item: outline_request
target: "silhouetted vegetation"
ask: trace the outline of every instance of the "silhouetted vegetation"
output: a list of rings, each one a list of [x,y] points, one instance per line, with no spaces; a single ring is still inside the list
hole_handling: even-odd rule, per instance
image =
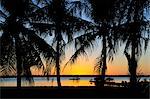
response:
[[[95,67],[95,72],[97,72],[102,76],[95,78],[95,85],[98,86],[104,87],[104,84],[107,82],[105,77],[107,68],[107,62],[112,61],[120,46],[120,45],[125,44],[124,54],[127,58],[129,71],[130,75],[130,83],[129,85],[125,82],[121,82],[125,88],[129,86],[133,89],[135,88],[139,88],[139,84],[137,80],[137,69],[139,60],[143,52],[147,50],[147,47],[150,39],[149,34],[150,36],[150,21],[145,17],[144,13],[147,13],[150,8],[150,0],[77,0],[79,1],[73,0],[1,0],[0,15],[0,31],[1,35],[0,40],[0,49],[1,53],[0,58],[0,70],[1,74],[6,76],[13,75],[17,75],[17,87],[21,87],[21,76],[24,75],[29,82],[33,83],[33,79],[31,76],[31,72],[30,67],[35,65],[36,66],[43,69],[43,75],[50,75],[52,67],[56,68],[57,81],[58,87],[61,87],[60,74],[61,66],[60,66],[65,56],[65,47],[73,44],[76,50],[70,59],[65,65],[72,64],[78,59],[78,56],[82,54],[86,55],[86,49],[90,48],[94,48],[94,42],[97,41],[102,44],[101,49],[102,47],[101,53],[97,59],[98,60]],[[48,37],[53,42],[46,42],[44,37]],[[147,88],[147,85],[141,84]],[[85,20],[89,17],[89,21]],[[46,63],[44,65],[43,59]]]
[[[1,43],[1,58],[0,56],[1,62],[1,70],[2,74],[7,76],[12,74],[11,73],[15,70],[17,70],[13,74],[17,75],[17,86],[20,87],[21,87],[21,75],[26,75],[28,80],[31,82],[34,81],[30,78],[28,78],[28,75],[31,75],[30,66],[36,65],[38,68],[42,68],[43,66],[40,55],[41,53],[45,58],[46,56],[46,60],[50,59],[54,59],[55,53],[53,52],[55,52],[50,45],[49,45],[41,38],[38,35],[37,36],[35,31],[26,26],[28,24],[31,22],[29,16],[36,7],[34,9],[34,6],[31,1],[26,0],[2,0],[1,3],[2,9],[0,15],[1,13],[1,22],[0,27],[2,34],[1,39],[0,37]]]

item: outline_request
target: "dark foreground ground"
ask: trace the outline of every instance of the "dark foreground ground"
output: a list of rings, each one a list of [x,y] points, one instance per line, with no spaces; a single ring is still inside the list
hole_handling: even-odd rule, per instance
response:
[[[18,89],[15,87],[1,87],[1,98],[145,98],[149,99],[149,92],[145,92],[137,90],[133,90],[126,88],[108,87],[103,88],[89,87],[64,87],[60,89],[56,87],[23,87],[19,89]]]

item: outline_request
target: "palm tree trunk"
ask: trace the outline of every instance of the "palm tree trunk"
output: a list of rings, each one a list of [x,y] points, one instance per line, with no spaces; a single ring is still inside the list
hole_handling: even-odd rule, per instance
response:
[[[129,67],[129,71],[131,76],[130,75],[130,79],[131,87],[132,87],[136,86],[137,80],[136,74],[137,66],[137,62],[135,56],[136,52],[135,54],[135,42],[133,39],[132,44],[131,56],[132,54],[131,59],[131,65],[133,65]]]
[[[137,56],[136,49],[137,47],[138,49],[138,34],[136,34],[140,31],[138,31],[140,27],[136,22],[140,21],[139,20],[139,17],[138,10],[137,10],[134,12],[135,14],[133,18],[134,22],[131,26],[132,32],[131,31],[132,35],[131,39],[132,37],[131,44],[131,65],[133,66],[130,66],[130,71],[129,69],[130,74],[130,78],[131,88],[135,89],[134,88],[136,87],[137,83],[137,76],[136,75],[137,65],[138,67],[137,63],[136,54]],[[137,8],[139,4],[138,3],[137,1],[135,4],[135,9],[139,9]]]
[[[57,41],[56,50],[56,67],[57,81],[58,87],[61,88],[60,74],[60,38],[61,32],[59,27],[57,24],[56,28],[56,32],[57,38],[56,36]]]
[[[103,46],[102,52],[103,56],[103,60],[102,73],[102,78],[101,76],[102,80],[101,78],[102,82],[102,86],[104,86],[105,80],[106,71],[107,65],[106,60],[107,56],[106,58],[106,51],[107,53],[106,49],[107,51],[106,46],[106,37],[104,33],[103,35],[103,42],[102,40]]]
[[[18,45],[19,41],[19,37],[17,36],[16,35],[15,40],[16,54],[17,65],[16,63],[17,67],[16,65],[17,69],[17,87],[20,88],[21,88],[21,79],[22,67],[21,68],[22,64],[22,60],[21,57],[22,59],[20,50],[19,45],[19,43]]]
[[[134,88],[136,85],[137,79],[136,74],[137,66],[137,62],[135,58],[135,47],[136,46],[132,45],[131,53],[131,57],[125,50],[125,55],[127,59],[128,63],[128,64],[129,69],[128,67],[130,75],[130,80],[131,88]],[[132,44],[133,44],[133,43],[132,42]]]
[[[60,59],[59,50],[59,41],[57,41],[57,49],[56,62],[56,68],[57,80],[58,87],[61,87],[60,74],[60,64],[59,63]]]

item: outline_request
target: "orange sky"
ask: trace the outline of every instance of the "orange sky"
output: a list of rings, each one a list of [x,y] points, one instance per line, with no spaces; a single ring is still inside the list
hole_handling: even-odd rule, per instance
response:
[[[72,75],[91,75],[96,74],[98,73],[94,72],[94,67],[96,62],[96,58],[100,55],[101,50],[101,46],[100,42],[102,41],[98,40],[94,43],[94,46],[95,48],[91,50],[87,50],[88,54],[88,56],[86,57],[81,55],[75,63],[71,65],[68,65],[63,72],[61,70],[61,74]],[[114,58],[114,61],[112,62],[107,63],[107,69],[106,74],[109,75],[125,75],[129,74],[128,69],[128,65],[126,57],[123,54],[123,52],[125,45],[122,45],[119,49]],[[139,60],[137,72],[138,73],[146,75],[150,75],[150,44],[147,49],[147,52],[142,55],[140,60]],[[62,69],[64,65],[69,59],[74,52],[74,51],[73,47],[69,45],[68,49],[67,47],[66,50],[66,55],[64,60],[63,58],[63,64],[62,62],[61,67]],[[39,74],[41,73],[36,70],[35,70],[31,73],[35,74]],[[47,42],[50,42],[50,38],[46,39]]]
[[[94,53],[90,53],[89,51],[87,58],[84,56],[80,56],[76,62],[75,64],[71,65],[66,67],[63,72],[61,70],[61,74],[64,75],[93,75],[97,73],[93,71],[95,62],[96,54],[98,54],[98,50],[100,49],[96,49],[95,51],[94,49]],[[106,74],[109,75],[125,75],[129,74],[128,71],[128,66],[127,61],[124,55],[120,53],[122,52],[120,51],[115,57],[113,62],[109,62],[107,65],[107,70]],[[150,50],[149,50],[148,50],[146,54],[143,55],[139,62],[139,69],[138,67],[137,73],[148,75],[150,75]],[[80,80],[80,82],[76,82],[71,80],[64,80],[63,82],[62,80],[62,85],[65,86],[94,86],[94,84],[92,84],[87,80]],[[56,81],[52,82],[50,79],[49,81],[45,81],[39,82],[40,81],[35,82],[35,86],[57,86],[57,82]],[[31,69],[33,75],[41,75],[42,73],[42,71],[37,69],[37,68],[33,66]],[[16,82],[0,82],[0,86],[16,86]],[[71,55],[71,52],[70,52],[66,54],[68,54],[68,55],[61,65],[62,66],[64,65],[67,60],[68,60]],[[23,85],[27,86],[29,85],[23,84]],[[150,49],[150,46],[149,48],[147,49]]]
[[[76,61],[76,63],[66,67],[63,72],[62,70],[61,73],[61,74],[68,75],[91,75],[96,74],[98,73],[94,72],[95,59],[91,58],[88,59],[82,56]],[[106,74],[109,75],[125,75],[129,74],[128,71],[128,66],[127,61],[124,55],[117,55],[114,60],[113,62],[109,62],[107,65],[107,70]],[[150,62],[148,60],[149,56],[148,58],[145,54],[141,59],[139,63],[139,67],[137,71],[137,73],[144,74],[150,74]],[[38,71],[40,70],[34,69],[33,74],[40,74],[42,73]],[[148,63],[145,63],[146,62]]]
[[[86,57],[81,55],[75,63],[71,65],[69,65],[63,70],[65,71],[61,71],[61,74],[68,75],[91,75],[96,74],[98,73],[94,72],[94,68],[97,56],[100,55],[100,48],[96,47],[98,48],[91,51],[88,50],[88,56]],[[114,59],[114,61],[112,62],[107,63],[107,70],[106,74],[109,75],[125,75],[129,74],[128,70],[128,66],[126,58],[122,53],[121,49],[122,50],[123,49],[122,47],[115,56]],[[138,66],[137,73],[148,75],[150,75],[150,46],[148,46],[148,49],[146,53],[144,54],[143,55],[139,61]],[[64,65],[69,59],[73,53],[73,48],[70,47],[70,48],[66,50],[66,58],[64,59],[62,65],[61,63],[61,67],[62,69]],[[41,74],[41,70],[39,73],[39,70],[35,69],[31,68],[33,69],[31,69],[33,74]]]

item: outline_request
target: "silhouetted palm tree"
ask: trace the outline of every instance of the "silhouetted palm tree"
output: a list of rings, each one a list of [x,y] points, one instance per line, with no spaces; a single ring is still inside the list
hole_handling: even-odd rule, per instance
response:
[[[122,36],[123,36],[123,41],[127,43],[124,44],[126,44],[124,53],[127,59],[129,68],[129,72],[131,76],[130,78],[131,86],[132,87],[136,86],[137,81],[136,72],[138,65],[138,63],[139,59],[143,52],[143,43],[144,45],[144,50],[146,51],[148,45],[149,39],[149,28],[150,21],[147,20],[144,15],[144,10],[148,13],[146,9],[149,7],[150,7],[150,1],[148,0],[131,0],[130,4],[128,8],[127,19],[127,21],[124,26],[126,28],[124,28],[125,30]]]
[[[42,4],[39,2],[43,2],[43,6],[37,10],[33,16],[39,13],[42,14],[33,20],[35,20],[35,24],[34,22],[32,27],[41,32],[41,30],[43,33],[44,34],[48,34],[53,37],[53,41],[52,44],[56,52],[56,63],[54,64],[56,69],[57,81],[58,87],[61,87],[60,76],[60,66],[62,58],[64,58],[65,46],[68,40],[69,43],[73,38],[73,34],[78,31],[85,28],[84,25],[87,23],[83,23],[87,21],[85,21],[80,18],[76,17],[73,12],[71,6],[70,8],[70,4],[74,4],[77,2],[72,2],[68,0],[45,0],[44,2],[39,0],[37,3]],[[43,32],[42,29],[43,31],[43,29],[48,31],[46,31]],[[67,39],[64,39],[64,37],[67,37]]]
[[[41,60],[40,55],[44,55],[42,56],[50,58],[54,59],[55,53],[55,52],[45,41],[35,34],[35,31],[34,31],[30,29],[26,26],[26,23],[29,23],[28,19],[28,15],[31,14],[31,8],[33,8],[31,4],[32,4],[32,1],[28,0],[2,0],[1,3],[2,9],[4,9],[0,11],[1,17],[0,30],[2,34],[1,39],[0,37],[1,45],[1,58],[0,56],[1,64],[1,72],[6,71],[9,67],[11,71],[12,70],[15,70],[13,69],[17,68],[17,87],[21,87],[21,76],[22,74],[25,75],[30,82],[33,80],[27,76],[29,76],[31,75],[30,66],[37,65],[38,67],[42,67],[43,65]]]
[[[113,27],[119,24],[119,20],[120,22],[122,18],[123,20],[123,13],[124,9],[126,6],[125,4],[126,0],[125,1],[111,0],[106,0],[102,1],[98,0],[85,0],[85,2],[84,3],[88,5],[90,7],[88,13],[91,17],[94,22],[92,27],[92,29],[90,25],[90,30],[88,30],[85,34],[80,36],[80,37],[75,38],[76,45],[78,45],[80,46],[78,50],[75,53],[70,60],[70,62],[74,62],[78,55],[85,52],[84,50],[92,45],[93,41],[97,40],[97,37],[101,39],[102,39],[102,49],[100,57],[98,58],[98,62],[96,65],[96,69],[99,73],[101,69],[101,71],[102,77],[101,75],[102,86],[103,86],[105,79],[105,75],[107,67],[107,57],[109,57],[109,61],[111,58],[113,61],[113,55],[116,53],[118,45],[119,35],[115,33],[115,31]],[[90,11],[90,15],[89,13]]]
[[[91,5],[93,9],[92,12],[93,19],[100,24],[99,27],[99,35],[101,39],[102,37],[102,47],[101,56],[100,56],[98,64],[101,64],[97,66],[102,69],[101,70],[102,76],[101,81],[102,79],[102,86],[104,83],[105,79],[105,75],[107,67],[107,58],[109,55],[109,61],[112,58],[113,61],[113,55],[116,53],[119,46],[119,42],[120,36],[116,31],[116,30],[113,28],[120,25],[124,20],[126,13],[127,6],[129,2],[128,0],[120,1],[122,0],[108,0],[102,1],[94,0],[90,0]]]

